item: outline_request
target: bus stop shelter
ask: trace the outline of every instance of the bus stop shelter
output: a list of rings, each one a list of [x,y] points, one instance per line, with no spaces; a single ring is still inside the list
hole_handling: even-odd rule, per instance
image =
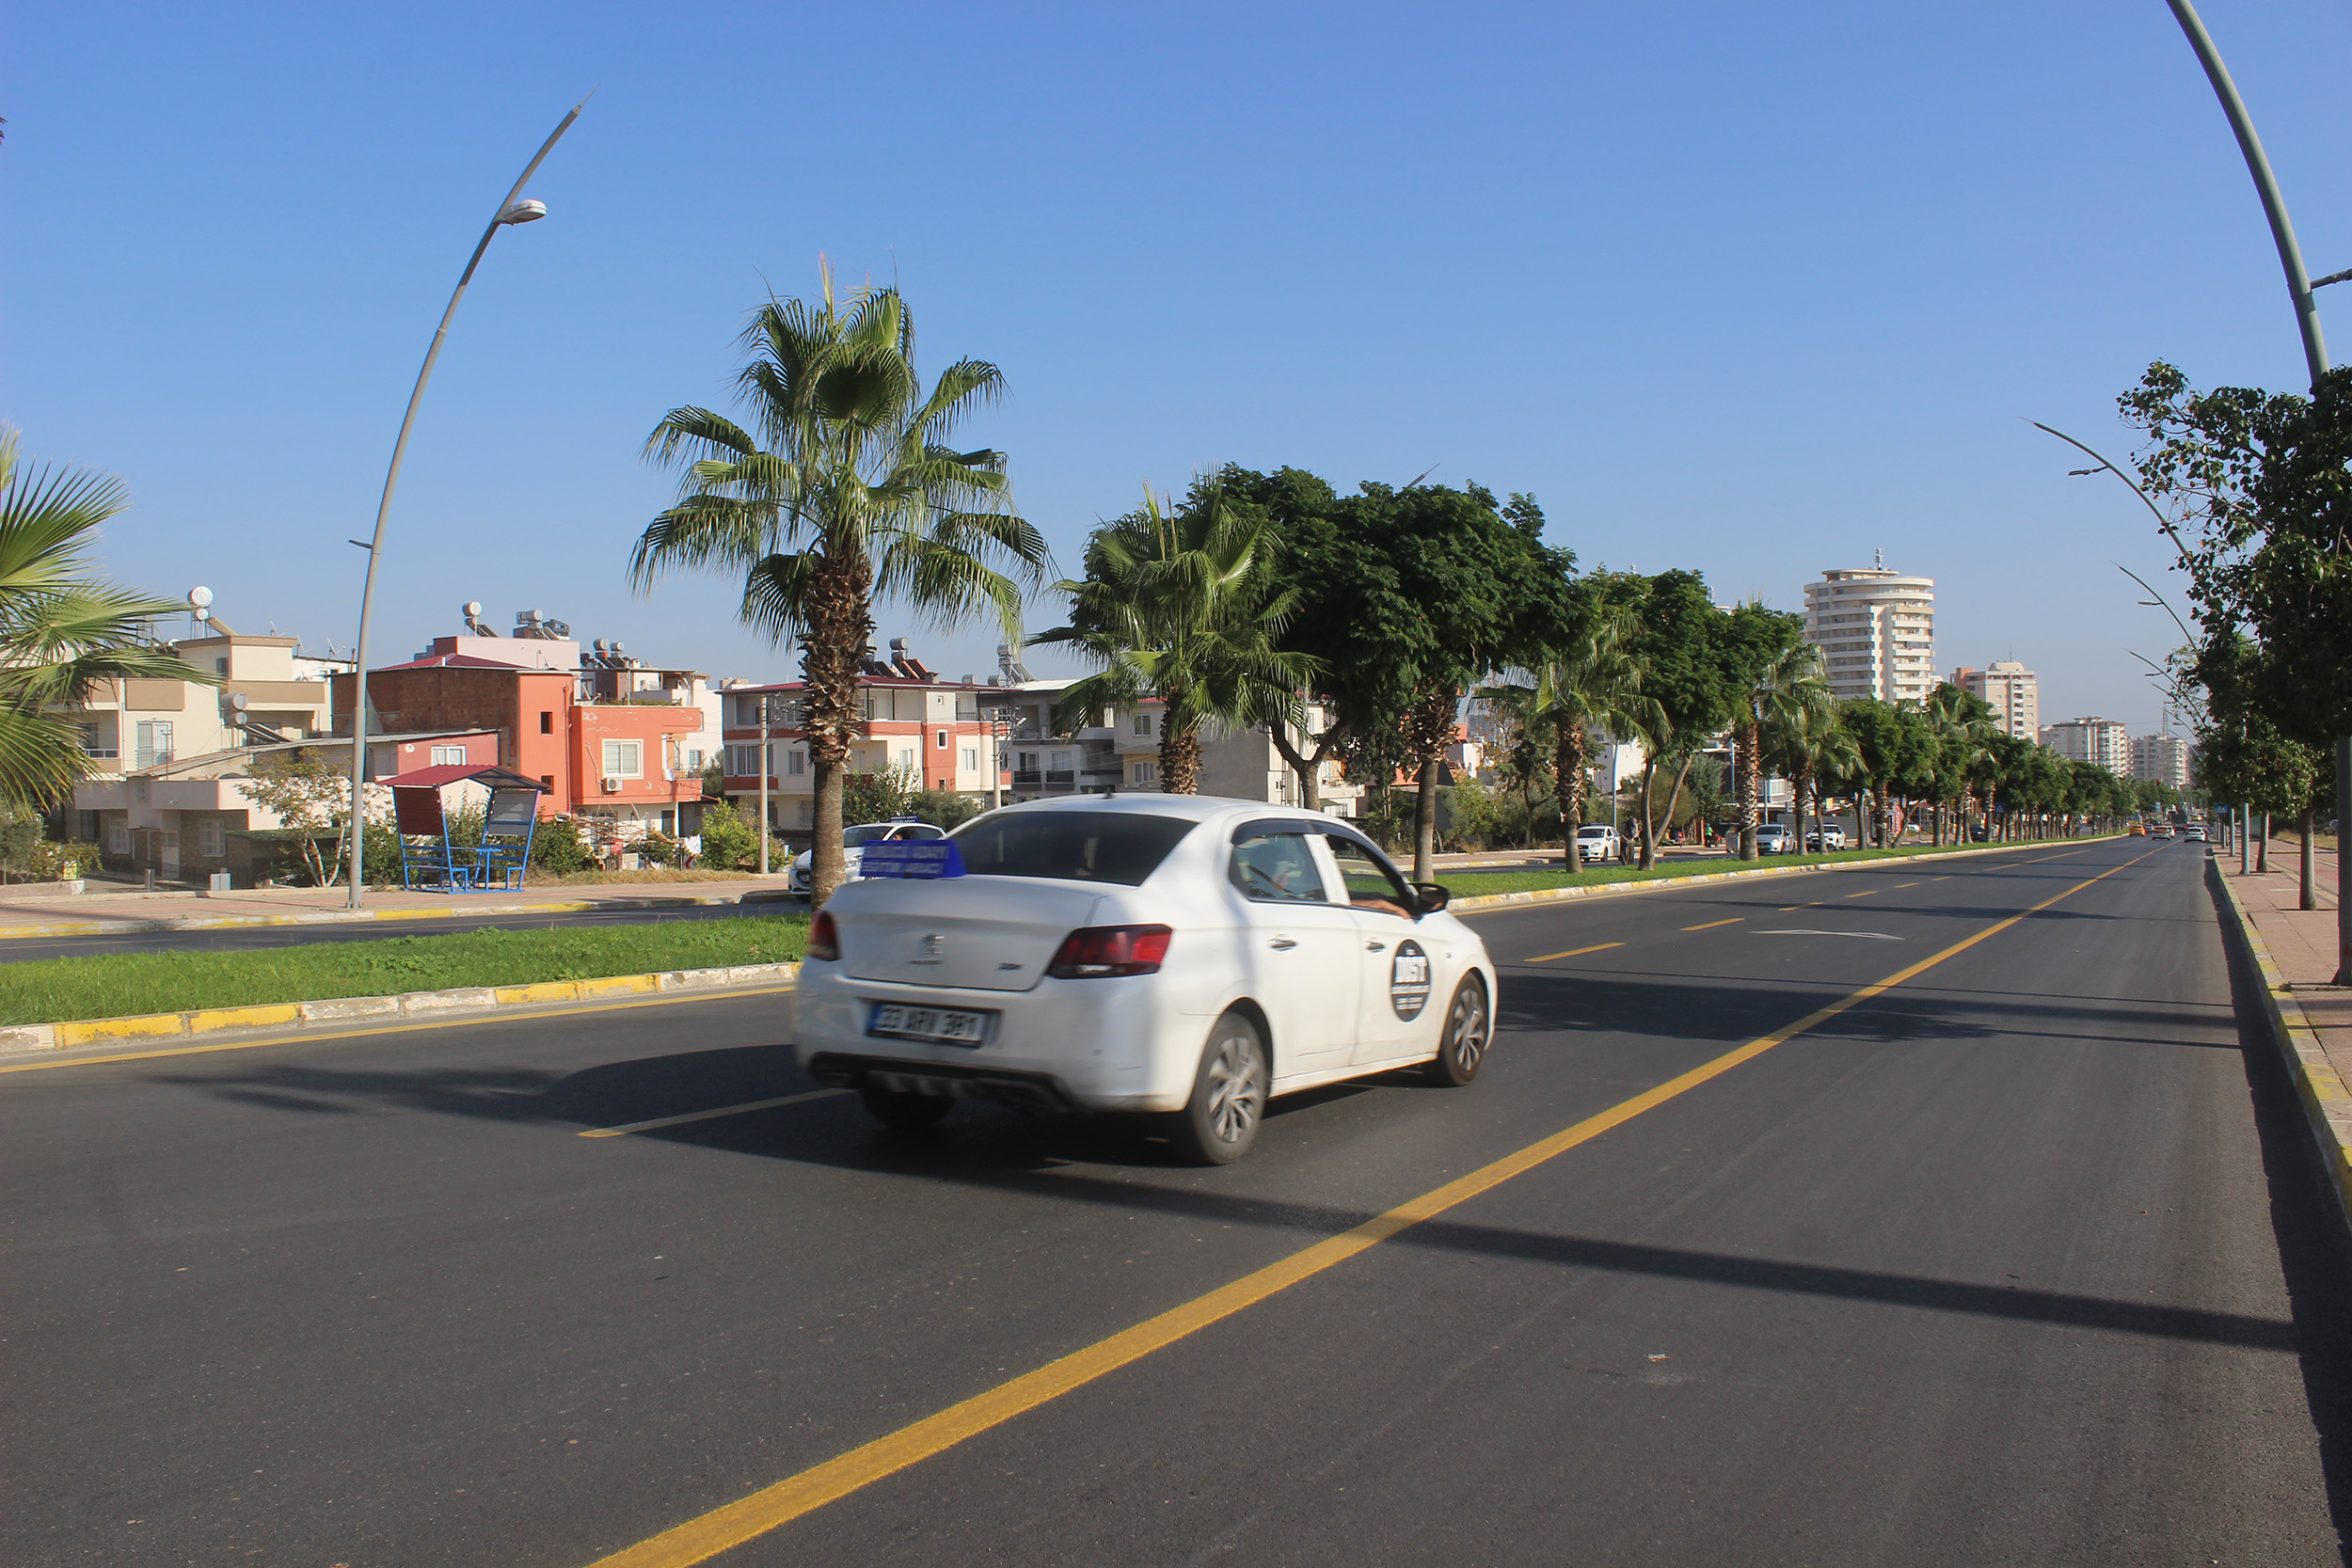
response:
[[[401,846],[403,888],[460,894],[524,886],[543,785],[537,781],[494,765],[436,765],[381,781],[392,792],[396,832]],[[479,784],[487,791],[479,843],[453,843],[449,787],[467,784]]]

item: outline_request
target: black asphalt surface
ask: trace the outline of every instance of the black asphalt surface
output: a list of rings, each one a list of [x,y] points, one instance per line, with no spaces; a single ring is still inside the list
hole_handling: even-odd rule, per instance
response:
[[[1277,1297],[714,1560],[722,1564],[2338,1564],[2352,1507],[2352,1276],[2276,1061],[2247,1033],[2197,847],[2130,841],[1552,905],[1472,917],[1504,969],[1496,1054],[1467,1090],[1381,1081],[1283,1101],[1250,1160],[1221,1171],[1179,1167],[1142,1129],[961,1107],[935,1136],[881,1133],[842,1096],[601,1139],[580,1132],[802,1091],[773,997],[732,997],[0,1075],[2,1562],[34,1564],[583,1565],[1164,1310],[1660,1084],[2102,871],[2116,873],[1905,984]]]

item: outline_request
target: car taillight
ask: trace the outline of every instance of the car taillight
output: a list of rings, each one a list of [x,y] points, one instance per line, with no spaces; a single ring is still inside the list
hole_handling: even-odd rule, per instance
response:
[[[840,955],[836,925],[830,911],[819,911],[812,922],[806,943],[806,955],[809,958],[826,961],[838,961]]]
[[[1108,977],[1151,974],[1160,970],[1173,932],[1169,927],[1154,925],[1080,928],[1070,932],[1045,969],[1046,975],[1061,978]]]

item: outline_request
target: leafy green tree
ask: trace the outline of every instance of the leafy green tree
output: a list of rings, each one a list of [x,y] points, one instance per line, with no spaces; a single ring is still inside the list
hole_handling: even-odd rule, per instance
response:
[[[1826,781],[1843,777],[1860,768],[1860,753],[1851,732],[1846,726],[1842,703],[1792,704],[1775,712],[1762,729],[1761,754],[1764,764],[1791,783],[1794,825],[1800,848],[1806,845],[1805,808],[1809,797],[1814,806],[1814,833],[1822,829],[1822,789]]]
[[[865,722],[856,682],[874,634],[873,599],[892,596],[939,626],[993,615],[1008,638],[1019,637],[1021,587],[1045,578],[1049,555],[1040,533],[1011,511],[1004,454],[988,449],[959,451],[948,443],[960,425],[1004,390],[997,367],[973,358],[955,362],[926,391],[916,372],[913,316],[897,290],[861,290],[838,305],[827,272],[820,304],[771,298],[755,310],[740,340],[748,355],[736,382],[752,428],[701,406],[673,408],[646,441],[648,458],[683,470],[680,498],[643,531],[629,571],[641,591],[665,569],[693,568],[743,574],[740,618],[779,643],[801,642],[815,800],[812,903],[821,904],[844,878],[842,794],[850,743]]]
[[[1552,774],[1563,825],[1564,847],[1570,848],[1582,823],[1588,779],[1588,736],[1595,731],[1613,736],[1630,736],[1645,722],[1655,704],[1644,701],[1642,669],[1630,649],[1640,630],[1635,608],[1621,595],[1612,599],[1610,582],[1587,578],[1584,584],[1591,606],[1564,644],[1549,649],[1534,670],[1529,712],[1553,735]]]
[[[1171,512],[1147,489],[1144,508],[1100,527],[1089,542],[1085,578],[1057,584],[1072,599],[1072,621],[1034,641],[1070,645],[1098,667],[1095,673],[1073,685],[1056,705],[1056,725],[1069,732],[1086,726],[1104,708],[1156,697],[1162,704],[1157,770],[1163,793],[1197,793],[1203,736],[1259,724],[1279,727],[1293,723],[1317,667],[1310,656],[1279,647],[1277,639],[1297,598],[1278,575],[1279,538],[1263,515],[1229,504],[1219,484],[1196,486],[1185,505]]]
[[[920,778],[913,768],[886,767],[879,770],[851,772],[844,779],[843,806],[844,824],[880,822],[913,814],[913,802],[920,791]]]
[[[755,823],[747,822],[732,804],[722,800],[705,806],[702,821],[702,862],[713,869],[732,869],[755,863],[758,845]],[[573,839],[576,847],[579,839],[575,830]]]
[[[124,678],[215,681],[151,640],[151,623],[180,608],[92,577],[88,556],[101,525],[129,504],[120,482],[85,469],[22,468],[18,432],[0,426],[0,800],[43,808],[66,800],[92,769],[81,728],[65,710],[88,699],[101,683]]]
[[[1964,816],[1970,769],[1986,752],[1991,736],[1997,732],[1989,703],[1946,681],[1928,698],[1921,711],[1932,752],[1928,770],[1928,797],[1934,808],[1933,843],[1943,844],[1946,806],[1955,807],[1954,836],[1957,843],[1959,819]]]

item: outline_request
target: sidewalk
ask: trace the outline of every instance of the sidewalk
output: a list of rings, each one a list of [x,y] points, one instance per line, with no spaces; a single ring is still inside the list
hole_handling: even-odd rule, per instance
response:
[[[798,907],[787,895],[785,876],[687,882],[543,887],[460,895],[396,890],[369,890],[361,911],[348,911],[346,889],[282,888],[243,890],[208,895],[183,893],[105,892],[65,897],[24,895],[0,888],[0,939],[206,928],[239,926],[411,920],[511,913],[679,908],[778,900]]]
[[[2299,852],[2294,845],[2271,842],[2268,872],[2241,875],[2236,853],[2214,856],[2224,884],[2252,931],[2254,950],[2292,1070],[2299,1068],[2299,1088],[2348,1214],[2352,1218],[2352,989],[2332,986],[2337,958],[2336,852],[2323,847],[2315,855],[2315,879],[2327,892],[2318,910],[2299,910]]]

